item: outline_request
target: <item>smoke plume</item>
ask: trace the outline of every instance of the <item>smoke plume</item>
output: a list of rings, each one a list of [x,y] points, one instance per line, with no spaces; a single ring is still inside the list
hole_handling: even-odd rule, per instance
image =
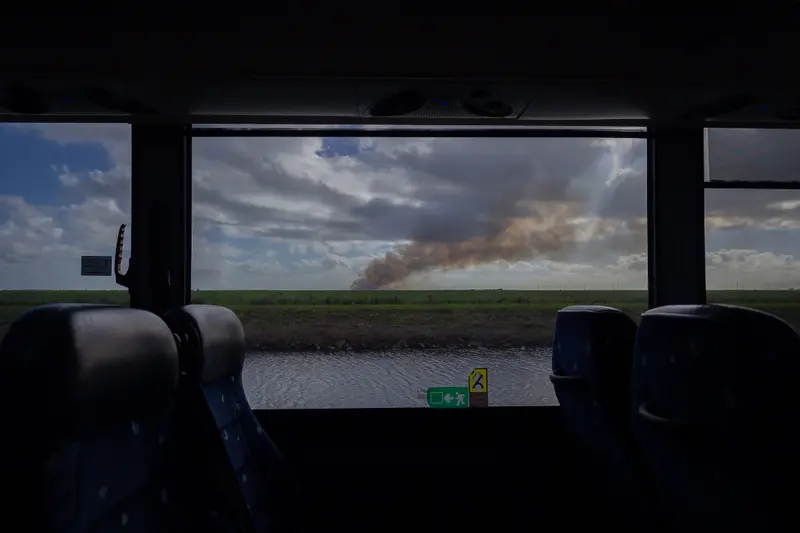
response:
[[[437,146],[442,154],[458,153],[459,157],[445,165],[419,165],[427,180],[418,184],[421,189],[429,187],[429,176],[438,176],[451,187],[433,193],[418,213],[420,224],[408,234],[412,242],[397,246],[381,257],[372,260],[351,285],[352,289],[402,288],[410,275],[458,269],[500,261],[514,262],[538,259],[560,260],[574,252],[580,242],[583,253],[600,254],[633,241],[631,228],[615,219],[603,220],[617,195],[620,184],[643,174],[646,153],[638,140],[601,139],[583,140],[543,139],[516,143],[506,139],[498,139],[494,142],[482,139],[465,150],[461,144],[456,148],[439,139]],[[389,216],[398,211],[393,205],[376,205],[386,216],[381,218],[397,223],[397,229],[402,232],[403,218]],[[596,246],[586,246],[591,240]]]
[[[397,246],[382,257],[377,258],[370,262],[362,273],[351,285],[352,289],[361,290],[400,287],[410,275],[429,271],[459,269],[500,260],[512,262],[545,256],[574,241],[575,229],[567,215],[569,210],[566,204],[551,205],[541,204],[530,206],[531,215],[508,218],[491,224],[496,230],[458,242],[450,243],[417,241]]]

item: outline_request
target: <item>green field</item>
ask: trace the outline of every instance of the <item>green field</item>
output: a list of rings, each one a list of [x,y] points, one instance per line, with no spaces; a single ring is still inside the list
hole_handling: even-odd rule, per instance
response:
[[[616,307],[636,317],[647,308],[646,291],[529,291],[501,290],[459,290],[455,291],[195,291],[192,302],[221,305],[233,309],[242,320],[250,347],[268,350],[354,349],[417,348],[448,346],[527,346],[546,344],[551,338],[556,310],[571,304],[601,304]],[[127,291],[0,291],[0,333],[27,308],[45,303],[68,302],[127,304]],[[775,313],[800,330],[800,293],[793,291],[709,291],[709,301],[716,303],[734,303]]]

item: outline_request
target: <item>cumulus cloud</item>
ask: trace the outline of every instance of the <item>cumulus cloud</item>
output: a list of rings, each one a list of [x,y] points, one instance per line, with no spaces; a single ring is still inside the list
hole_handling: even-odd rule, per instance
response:
[[[193,146],[194,203],[193,284],[199,288],[332,288],[398,286],[413,288],[644,288],[646,284],[646,152],[643,140],[609,139],[196,138]],[[91,145],[101,147],[108,160],[89,169],[64,161],[52,161],[48,199],[19,193],[19,187],[0,188],[0,263],[6,288],[113,288],[108,278],[79,278],[79,255],[112,253],[117,225],[130,222],[130,129],[122,125],[53,124],[4,126],[37,142],[50,142],[69,150]],[[800,194],[769,191],[713,191],[707,193],[709,286],[798,285],[793,275],[797,259]],[[776,178],[786,158],[795,155],[786,138],[763,140],[758,132],[711,139],[711,171],[751,176],[756,168]],[[27,179],[17,168],[17,174],[1,176],[5,185]],[[724,155],[724,141],[740,148],[736,159]]]

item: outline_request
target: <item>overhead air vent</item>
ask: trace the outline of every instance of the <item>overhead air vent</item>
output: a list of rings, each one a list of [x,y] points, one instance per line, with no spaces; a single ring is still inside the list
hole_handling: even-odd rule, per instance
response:
[[[800,99],[789,97],[779,93],[777,94],[761,94],[757,96],[740,96],[725,98],[710,106],[702,116],[693,116],[692,118],[706,119],[721,126],[728,122],[783,123],[797,123],[800,119]],[[710,114],[710,110],[718,111]]]
[[[155,114],[157,111],[151,107],[135,99],[119,95],[105,89],[96,87],[82,88],[76,94],[83,99],[99,107],[112,112],[135,115]]]
[[[684,113],[682,118],[692,120],[699,120],[716,119],[730,115],[744,110],[754,104],[756,99],[753,95],[747,94],[738,94],[721,98],[716,100],[690,109]]]
[[[435,119],[459,119],[491,118],[495,119],[515,117],[521,112],[522,108],[518,108],[487,90],[478,89],[470,92],[459,90],[432,90],[428,91],[412,90],[405,90],[380,98],[367,108],[367,115],[374,117],[393,117]]]
[[[513,106],[496,98],[489,92],[485,90],[474,90],[463,103],[463,107],[469,112],[480,117],[495,118],[505,118],[511,115],[514,111]]]
[[[796,100],[786,101],[774,106],[774,115],[777,120],[794,122],[800,120],[800,101]],[[764,106],[765,109],[769,109],[770,106]]]
[[[94,86],[75,86],[59,83],[40,83],[35,86],[15,84],[0,89],[0,111],[23,115],[59,115],[76,113],[80,114],[117,115],[145,115],[157,113],[155,109],[138,99],[120,94],[116,91]]]
[[[370,115],[376,117],[389,117],[406,116],[419,110],[427,104],[427,99],[422,93],[412,90],[406,90],[386,97],[374,103],[369,110]]]
[[[6,88],[0,97],[0,106],[13,113],[20,114],[43,114],[49,112],[51,108],[50,102],[38,91],[26,86],[18,85],[13,85]]]

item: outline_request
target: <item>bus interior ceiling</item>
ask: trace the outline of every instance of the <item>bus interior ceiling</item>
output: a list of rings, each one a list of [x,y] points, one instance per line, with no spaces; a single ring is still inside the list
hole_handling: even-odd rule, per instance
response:
[[[648,206],[650,306],[705,302],[703,210],[704,127],[794,128],[800,115],[800,81],[789,72],[787,51],[800,49],[794,5],[781,14],[692,16],[618,15],[503,19],[434,17],[414,25],[381,28],[348,20],[271,19],[265,32],[264,21],[241,18],[237,31],[104,31],[101,16],[54,21],[3,19],[0,55],[0,120],[7,122],[126,122],[132,124],[132,252],[140,277],[130,289],[132,305],[162,312],[190,303],[191,221],[191,137],[225,134],[224,127],[248,127],[242,135],[307,135],[313,125],[339,135],[331,126],[344,125],[418,135],[533,136],[646,136],[649,151]],[[361,530],[395,524],[430,532],[463,527],[513,527],[597,522],[603,510],[591,508],[592,495],[605,490],[601,479],[595,487],[585,476],[590,469],[563,426],[556,406],[456,410],[384,409],[255,411],[258,419],[295,468],[306,488],[314,528]]]

